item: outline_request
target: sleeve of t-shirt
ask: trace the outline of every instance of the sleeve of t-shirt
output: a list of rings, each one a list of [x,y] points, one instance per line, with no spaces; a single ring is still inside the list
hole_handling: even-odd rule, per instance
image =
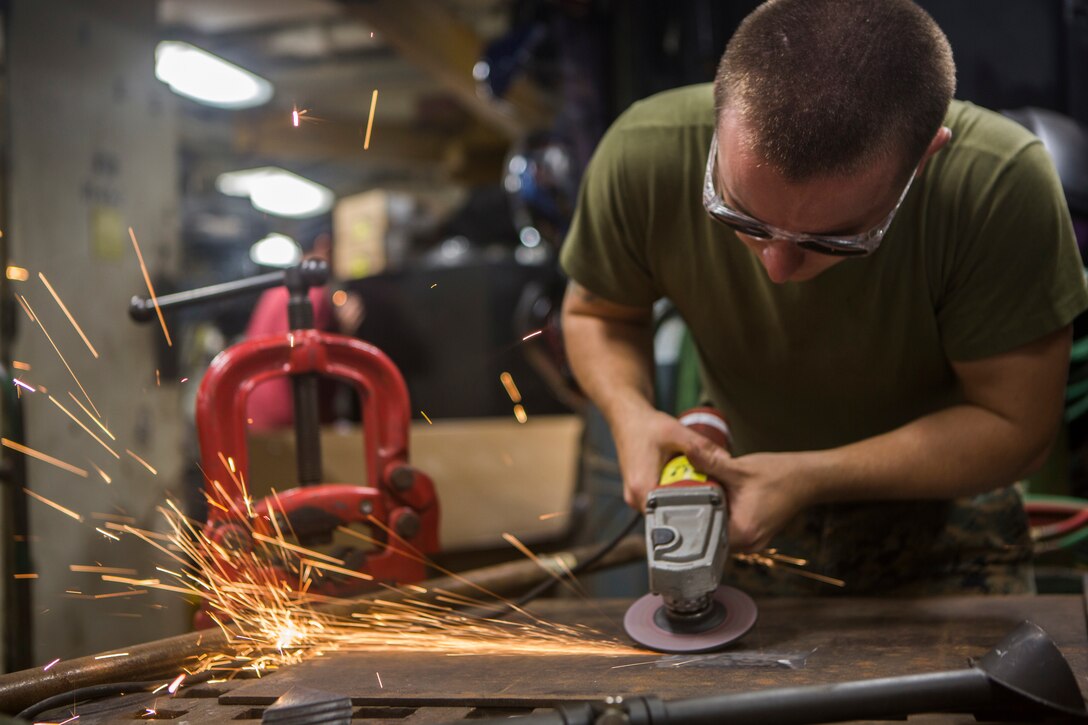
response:
[[[938,320],[947,354],[951,360],[973,360],[1003,353],[1064,327],[1088,307],[1088,290],[1061,184],[1051,160],[1042,144],[1037,141],[1028,144],[1002,168],[997,170],[980,193],[966,198],[972,209],[960,209],[969,221],[958,230],[950,273],[946,279]]]
[[[621,119],[601,140],[584,174],[573,219],[560,254],[560,263],[566,274],[588,290],[612,302],[633,306],[647,306],[662,296],[654,279],[648,256],[646,233],[650,211],[647,187],[652,177],[650,166],[652,159],[645,144],[638,144],[638,132],[623,128]]]

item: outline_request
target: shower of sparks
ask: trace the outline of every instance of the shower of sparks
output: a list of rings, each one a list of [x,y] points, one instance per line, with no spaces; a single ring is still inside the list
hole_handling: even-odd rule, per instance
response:
[[[374,583],[391,594],[365,602],[344,600],[314,591],[320,588],[320,570],[370,577],[341,566],[332,567],[324,561],[343,561],[290,542],[267,515],[251,518],[239,501],[220,500],[227,522],[250,533],[251,545],[236,549],[221,545],[170,502],[159,509],[171,532],[160,545],[150,533],[126,525],[109,527],[135,534],[175,562],[172,566],[157,567],[156,579],[114,575],[90,566],[80,566],[79,571],[96,570],[103,582],[174,592],[203,601],[206,614],[227,635],[228,651],[205,654],[182,675],[212,670],[229,677],[248,670],[259,676],[271,669],[338,650],[365,651],[423,651],[448,655],[525,654],[587,654],[627,656],[641,652],[586,628],[549,623],[519,609],[521,621],[473,618],[458,611],[457,606],[493,606],[498,598],[482,589],[478,598],[409,584],[398,588]],[[384,526],[377,526],[387,533],[389,550],[417,561],[426,559]],[[352,603],[351,615],[334,615],[320,605]],[[113,596],[131,596],[136,593],[126,588]],[[257,530],[275,528],[276,537]]]
[[[6,269],[6,279],[13,281],[26,281],[29,277],[28,269],[16,266],[10,265]]]
[[[68,394],[76,404],[80,407],[90,420],[96,424],[110,439],[116,441],[116,437],[108,429],[103,423],[98,416],[92,414],[69,390]]]
[[[83,330],[72,315],[51,284],[49,282],[43,273],[39,273],[39,277],[68,319],[92,354],[95,359],[99,359],[99,355],[85,334]]]
[[[537,330],[523,337],[521,341],[526,341],[543,333],[543,329]]]
[[[516,404],[521,402],[521,395],[510,373],[503,371],[500,376],[500,380],[512,402]]]
[[[149,471],[154,475],[157,475],[157,470],[153,467],[145,460],[130,450],[126,448],[125,451],[128,455],[141,464]]]
[[[172,343],[163,314],[160,307],[146,266],[135,235],[132,227],[129,227],[128,231],[136,253],[142,273],[166,340],[169,347],[172,347]]]
[[[0,445],[24,454],[85,478],[88,476],[88,472],[84,470],[41,452],[5,438],[0,438]]]
[[[60,662],[60,658],[56,658],[43,667],[43,671],[47,671],[55,665]]]
[[[29,303],[22,294],[19,297],[37,323],[49,342],[88,402],[97,414],[98,410],[76,375],[40,320]]]
[[[13,378],[13,382],[16,386],[26,390],[32,393],[36,392],[35,388],[18,379],[19,378]]]
[[[26,494],[41,502],[78,521],[82,522],[83,518],[81,515],[34,492],[24,487],[23,490]]]
[[[513,409],[515,417],[519,423],[523,424],[527,422],[528,417],[526,412],[524,408],[521,404],[516,404]]]
[[[378,94],[378,90],[374,88],[373,92],[364,142],[364,150],[367,150],[369,147]]]
[[[114,458],[119,459],[119,454],[115,451],[92,431],[81,421],[58,401],[53,396],[49,395],[48,399],[52,402],[74,422],[111,454]]]
[[[421,410],[420,412],[423,417],[427,422],[429,424],[433,424],[431,420],[424,411]]]

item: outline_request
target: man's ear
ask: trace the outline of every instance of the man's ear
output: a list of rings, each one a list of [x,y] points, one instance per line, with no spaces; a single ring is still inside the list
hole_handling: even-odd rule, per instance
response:
[[[917,172],[920,173],[924,170],[925,166],[929,159],[945,146],[952,139],[952,133],[951,129],[945,126],[941,126],[932,139],[917,167]]]

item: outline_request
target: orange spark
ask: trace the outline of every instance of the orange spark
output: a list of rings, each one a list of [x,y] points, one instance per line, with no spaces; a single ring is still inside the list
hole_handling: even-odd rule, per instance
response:
[[[94,468],[106,484],[111,484],[112,480],[110,476],[107,474],[98,466],[95,463],[91,462],[92,467]]]
[[[102,529],[103,528],[96,527],[95,530],[104,536],[111,539],[116,541],[120,541],[119,537]]]
[[[17,573],[13,575],[14,579],[39,579],[39,574],[35,573]]]
[[[378,95],[378,91],[376,88],[372,94],[372,99],[366,131],[364,143],[364,150],[368,150],[369,146]]]
[[[423,417],[428,423],[429,424],[433,424],[431,420],[424,411],[421,410],[420,412]]]
[[[514,414],[519,423],[523,424],[527,422],[527,414],[524,408],[521,404],[516,404],[514,407]]]
[[[129,652],[123,652],[119,653],[114,653],[96,656],[93,659],[97,660],[120,657],[129,656]]]
[[[31,364],[15,360],[13,360],[12,365],[15,369],[27,371],[31,371]]]
[[[99,355],[85,334],[55,290],[43,273],[39,273],[39,277],[82,339],[94,357],[97,360]]]
[[[13,281],[26,281],[29,277],[28,269],[16,266],[10,265],[6,269],[6,278]]]
[[[336,290],[332,296],[332,301],[335,306],[340,307],[344,306],[346,304],[348,297],[347,293],[343,290]]]
[[[178,675],[166,690],[172,694],[177,691],[177,688],[182,686],[182,680],[185,679],[185,673],[180,674],[182,675]]]
[[[21,295],[16,295],[16,298],[19,302],[24,311],[28,317],[32,322],[37,321],[33,313]]]
[[[45,504],[50,506],[64,514],[81,522],[83,521],[83,517],[79,514],[56,503],[24,487],[23,491],[28,495]]]
[[[538,516],[538,520],[542,521],[547,520],[561,516],[565,515],[568,513],[561,511],[559,512],[554,512],[550,513],[542,514]]]
[[[13,441],[5,438],[0,438],[0,442],[3,446],[19,452],[55,466],[62,469],[86,478],[89,475],[87,471]]]
[[[76,382],[87,401],[98,414],[97,408],[82,385],[79,380],[42,323],[33,310],[24,296],[20,295],[19,296],[30,311],[34,319],[38,324],[41,329],[75,382]]]
[[[93,414],[69,391],[67,392],[71,398],[98,427],[104,431],[111,440],[116,440],[116,438],[106,427],[97,416]]]
[[[380,675],[378,672],[375,672],[378,682],[380,688],[384,689]]]
[[[521,395],[510,373],[503,371],[500,376],[500,380],[513,403],[521,403]]]
[[[135,575],[137,572],[133,569],[114,567],[109,567],[97,565],[78,565],[74,564],[69,566],[70,571],[74,572],[108,574],[128,574]]]
[[[140,463],[148,470],[154,475],[157,475],[157,470],[151,466],[148,462],[130,450],[126,448],[125,451],[127,454]]]
[[[528,334],[521,339],[524,341],[530,339],[543,333],[543,330],[541,329]]]
[[[114,450],[95,434],[83,423],[58,401],[53,396],[49,395],[48,398],[73,421],[78,425],[89,435],[94,439],[112,455],[119,460],[119,455]]]
[[[128,231],[136,252],[143,276],[165,337],[168,346],[172,347],[172,342],[160,307],[146,266],[135,235],[132,227],[129,227]]]

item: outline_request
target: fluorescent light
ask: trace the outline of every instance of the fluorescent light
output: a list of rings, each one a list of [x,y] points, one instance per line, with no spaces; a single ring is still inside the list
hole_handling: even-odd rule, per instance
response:
[[[326,212],[332,207],[336,195],[328,188],[279,167],[261,167],[253,169],[223,173],[217,178],[216,187],[222,193],[234,196],[248,196],[253,206],[260,211],[283,217],[296,218],[306,218]]]
[[[289,267],[298,263],[302,258],[302,250],[292,237],[277,233],[270,233],[265,237],[253,244],[250,250],[250,257],[253,262],[262,266],[279,267]]]
[[[179,41],[161,41],[156,48],[156,77],[170,86],[173,92],[190,98],[203,104],[223,108],[246,108],[264,104],[272,98],[273,88],[269,81],[191,44]]]

